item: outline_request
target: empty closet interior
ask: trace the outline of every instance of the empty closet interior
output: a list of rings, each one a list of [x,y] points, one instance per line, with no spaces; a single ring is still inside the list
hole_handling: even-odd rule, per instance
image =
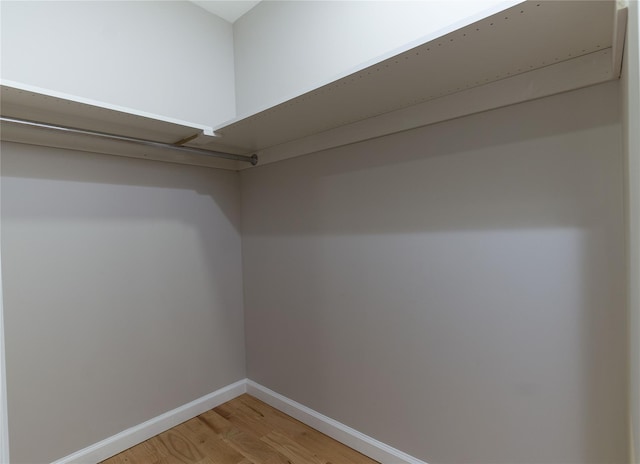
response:
[[[1,2],[1,256],[9,452],[12,463],[97,462],[96,449],[157,417],[246,379],[319,413],[400,453],[371,456],[389,463],[636,463],[638,444],[638,299],[640,147],[638,141],[638,6],[636,1],[264,1],[231,23],[189,1]]]

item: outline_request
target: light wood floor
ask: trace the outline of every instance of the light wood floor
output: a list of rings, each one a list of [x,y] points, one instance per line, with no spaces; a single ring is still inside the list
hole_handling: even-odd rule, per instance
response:
[[[103,462],[103,464],[308,464],[375,464],[373,460],[311,428],[249,395],[245,394],[121,453]]]

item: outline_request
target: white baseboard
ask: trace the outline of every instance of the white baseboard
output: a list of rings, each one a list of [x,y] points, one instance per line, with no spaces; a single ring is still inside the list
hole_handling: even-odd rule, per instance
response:
[[[427,464],[422,461],[360,432],[273,391],[248,379],[246,386],[247,393],[319,431],[383,464]]]
[[[360,432],[277,393],[248,379],[243,379],[184,405],[110,437],[95,444],[53,462],[52,464],[98,463],[194,417],[235,398],[244,393],[249,393],[262,401],[342,443],[383,464],[427,464],[422,461]]]
[[[146,440],[175,426],[224,403],[246,392],[246,378],[177,408],[149,420],[65,457],[58,460],[51,464],[92,463],[98,463]]]

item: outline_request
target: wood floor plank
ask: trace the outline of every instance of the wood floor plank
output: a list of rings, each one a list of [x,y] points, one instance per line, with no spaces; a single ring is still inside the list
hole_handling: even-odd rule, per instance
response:
[[[161,434],[151,439],[152,443],[159,442],[164,446],[162,449],[168,452],[165,456],[169,462],[174,461],[185,464],[197,464],[204,460],[206,456],[202,452],[196,444],[191,441],[190,438],[183,433],[184,427],[184,423],[182,425]]]
[[[208,421],[206,417],[201,418],[203,423],[212,422],[211,430],[217,430],[218,436],[232,449],[249,460],[257,462],[280,463],[287,464],[288,462],[285,457],[272,448],[259,441],[260,436],[264,430],[260,429],[258,424],[253,421],[252,418],[238,417],[241,413],[234,410],[234,408],[224,405],[208,412]]]
[[[115,456],[107,461],[112,464],[166,464],[166,460],[160,457],[156,449],[147,442],[141,443],[141,444]]]
[[[268,444],[292,461],[295,464],[327,464],[331,461],[324,459],[281,433],[276,431],[272,431],[260,439]]]
[[[228,432],[234,428],[232,424],[229,421],[213,410],[210,410],[196,417],[197,419],[204,423],[208,427],[217,435],[223,435]]]
[[[273,430],[262,420],[262,414],[247,408],[243,408],[243,404],[235,399],[216,408],[214,410],[235,426],[258,437],[262,437]]]
[[[251,396],[245,394],[158,435],[103,462],[102,464],[375,464],[376,462]]]
[[[212,429],[204,422],[197,417],[180,425],[179,430],[185,436],[191,439],[191,442],[195,444],[202,454],[216,463],[223,464],[237,464],[245,460],[245,456],[230,448],[222,437],[229,431],[224,431],[222,435],[216,433],[212,433]]]
[[[237,430],[229,434],[223,439],[233,448],[250,460],[256,463],[267,464],[292,464],[290,460],[267,444],[263,442],[256,436],[241,430]]]
[[[263,422],[269,426],[274,430],[282,433],[290,439],[308,449],[318,456],[322,457],[328,462],[351,464],[371,464],[377,462],[336,441],[329,437],[283,413],[250,395],[242,395],[236,399],[245,402],[249,404],[263,415]]]

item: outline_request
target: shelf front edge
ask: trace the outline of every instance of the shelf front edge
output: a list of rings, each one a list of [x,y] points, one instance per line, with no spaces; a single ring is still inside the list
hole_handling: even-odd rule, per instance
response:
[[[473,114],[565,92],[616,79],[611,66],[611,47],[603,50],[464,91],[340,127],[324,132],[258,151],[260,158],[259,166],[320,151],[347,145]],[[243,165],[242,169],[251,168]]]

